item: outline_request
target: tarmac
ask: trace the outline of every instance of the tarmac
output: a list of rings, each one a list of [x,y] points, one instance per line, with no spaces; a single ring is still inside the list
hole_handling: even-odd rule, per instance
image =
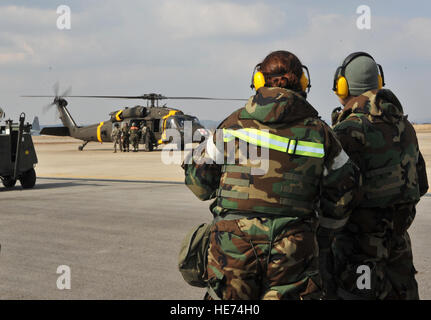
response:
[[[82,153],[76,149],[80,143],[72,138],[34,137],[39,163],[36,169],[38,180],[34,189],[24,191],[19,184],[10,190],[0,187],[1,214],[0,219],[0,299],[202,299],[205,290],[186,285],[177,268],[177,258],[181,242],[187,232],[194,226],[211,220],[207,202],[200,201],[184,186],[182,169],[176,164],[162,164],[162,152],[112,153],[112,144],[89,143]],[[417,216],[409,232],[412,238],[414,259],[421,299],[431,299],[431,250],[429,250],[431,226],[431,194],[426,194],[417,207]],[[429,168],[431,164],[431,133],[418,133],[419,141]],[[64,265],[70,267],[71,289],[58,290],[57,283],[62,274],[57,272],[57,268]]]

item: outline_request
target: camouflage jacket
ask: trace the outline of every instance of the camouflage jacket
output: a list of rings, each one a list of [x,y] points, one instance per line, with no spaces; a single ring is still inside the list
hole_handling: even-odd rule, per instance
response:
[[[121,137],[121,130],[119,129],[120,128],[114,127],[113,131],[112,129],[111,137],[113,141],[118,139],[118,141]]]
[[[428,187],[426,175],[425,162],[420,154],[415,130],[404,114],[403,109],[399,101],[391,91],[386,89],[368,91],[357,97],[351,99],[340,113],[332,116],[335,121],[334,130],[349,156],[360,167],[363,177],[363,184],[364,198],[360,205],[362,207],[385,207],[400,203],[416,203]]]
[[[139,134],[139,128],[135,126],[131,126],[133,127],[130,127],[130,131],[129,131],[131,136],[135,136]]]
[[[214,215],[223,216],[230,213],[248,215],[279,215],[301,218],[319,213],[321,225],[331,229],[342,227],[355,203],[357,189],[360,184],[360,172],[343,150],[339,142],[328,125],[319,119],[317,111],[299,94],[282,88],[263,88],[258,90],[257,94],[251,97],[244,108],[238,109],[220,124],[216,135],[201,144],[195,152],[199,156],[190,164],[184,164],[186,185],[202,200],[217,198],[210,207]],[[257,154],[263,154],[267,151],[267,165],[265,171],[253,163],[252,159],[243,159],[247,153],[251,154],[251,146],[254,134],[260,134],[267,138],[257,144]],[[241,142],[248,140],[248,149],[241,149]],[[233,135],[234,139],[233,147],[228,147]],[[234,158],[233,163],[228,161],[230,156]],[[217,160],[217,164],[208,160]]]
[[[125,138],[129,138],[130,136],[130,128],[128,127],[123,127],[121,130],[122,137]]]

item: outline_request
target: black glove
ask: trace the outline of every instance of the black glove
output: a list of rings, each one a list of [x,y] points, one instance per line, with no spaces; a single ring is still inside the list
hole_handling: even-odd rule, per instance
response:
[[[333,110],[331,114],[331,123],[333,127],[337,122],[337,121],[342,109],[341,107],[337,107],[334,109]]]

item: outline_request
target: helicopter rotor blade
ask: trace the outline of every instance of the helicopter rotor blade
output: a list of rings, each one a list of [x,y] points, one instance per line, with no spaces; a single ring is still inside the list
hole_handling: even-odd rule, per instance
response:
[[[178,100],[209,100],[228,101],[246,101],[249,99],[231,98],[220,98],[202,97],[165,97],[165,99]]]
[[[53,88],[54,93],[56,97],[58,96],[60,87],[59,81],[58,81],[54,83]]]
[[[151,101],[168,99],[173,100],[201,100],[224,101],[246,101],[249,99],[233,98],[227,98],[205,97],[194,97],[190,96],[178,97],[168,97],[158,94],[150,93],[152,94],[147,94],[136,96],[131,96],[109,95],[70,95],[71,87],[63,93],[60,97],[77,98],[90,98],[113,99],[136,99],[151,100]],[[35,95],[26,95],[20,97],[48,97],[55,98],[59,96]]]
[[[68,97],[77,98],[93,98],[114,99],[147,99],[146,97],[142,96],[108,96],[90,95],[68,95]]]
[[[59,96],[63,98],[64,97],[69,97],[69,96],[72,91],[72,87],[70,86]]]
[[[67,97],[76,98],[91,98],[114,99],[133,99],[156,100],[161,100],[165,99],[178,100],[206,100],[233,101],[246,101],[249,99],[227,98],[223,98],[201,97],[172,97],[158,96],[156,97],[148,95],[134,96],[124,96],[102,95],[70,95]]]
[[[52,103],[45,105],[42,109],[42,113],[45,114],[56,104],[53,103]]]
[[[48,95],[22,95],[19,97],[30,97],[45,98],[54,98],[58,96]]]

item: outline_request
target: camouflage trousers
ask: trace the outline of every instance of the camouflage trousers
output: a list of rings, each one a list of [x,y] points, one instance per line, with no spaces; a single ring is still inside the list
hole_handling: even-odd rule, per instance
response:
[[[129,137],[123,137],[122,140],[122,147],[124,152],[129,151],[129,147],[130,143]]]
[[[390,208],[360,208],[355,210],[350,217],[349,222],[341,233],[336,235],[332,248],[334,256],[334,275],[338,288],[337,296],[342,299],[373,299],[404,300],[419,299],[418,286],[415,277],[416,271],[414,267],[411,243],[407,230],[413,221],[416,212],[414,204],[405,204]],[[358,289],[358,279],[364,272],[358,272],[358,266],[367,265],[370,271],[370,289],[362,287]]]
[[[114,152],[118,151],[117,150],[117,143],[120,149],[120,153],[121,152],[123,151],[123,147],[121,141],[121,139],[119,138],[115,138],[114,141]]]
[[[138,135],[131,135],[130,138],[130,140],[134,149],[134,151],[137,151],[139,147],[139,139]]]
[[[320,296],[318,268],[318,248],[315,236],[316,225],[314,221],[298,221],[294,218],[283,217],[275,218],[243,218],[235,220],[223,220],[216,223],[212,229],[208,254],[208,279],[211,290],[221,299],[265,299],[269,300],[290,299],[315,298]]]

